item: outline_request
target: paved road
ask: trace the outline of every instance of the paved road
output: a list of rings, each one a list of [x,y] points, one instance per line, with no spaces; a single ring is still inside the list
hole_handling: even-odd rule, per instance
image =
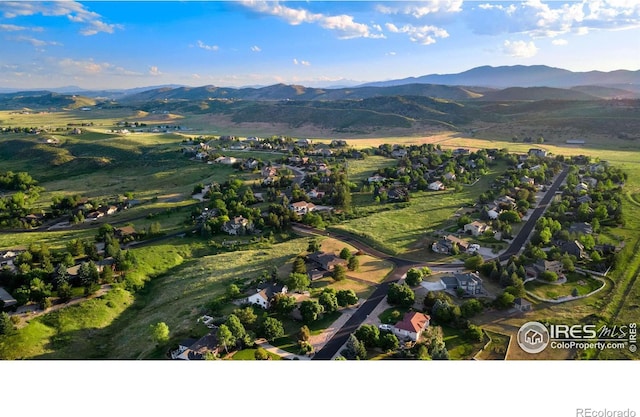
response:
[[[543,214],[562,183],[566,178],[569,171],[569,166],[566,166],[560,174],[556,178],[553,184],[549,188],[544,196],[538,205],[533,211],[529,218],[511,244],[504,253],[499,256],[497,260],[504,261],[508,260],[511,256],[515,255],[523,248],[535,226],[536,223]]]
[[[390,282],[398,282],[411,266],[424,265],[431,267],[448,268],[460,268],[460,265],[435,263],[420,263],[392,256],[372,248],[349,235],[333,232],[327,232],[300,225],[295,225],[293,230],[302,233],[310,233],[334,237],[346,242],[357,248],[374,256],[393,262],[397,266],[383,283],[379,284],[372,295],[360,307],[352,316],[314,356],[311,360],[331,360],[338,353],[347,340],[350,334],[356,331],[374,309],[386,296]],[[567,165],[555,180],[518,234],[504,253],[496,258],[501,261],[508,260],[511,256],[517,254],[527,241],[537,221],[543,214],[558,189],[567,176],[569,167]]]

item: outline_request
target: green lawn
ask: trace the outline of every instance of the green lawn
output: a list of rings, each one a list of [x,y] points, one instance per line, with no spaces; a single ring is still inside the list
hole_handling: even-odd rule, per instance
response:
[[[567,282],[563,284],[557,284],[545,283],[537,281],[531,281],[525,284],[525,289],[541,298],[548,299],[554,299],[571,295],[576,288],[579,296],[587,294],[603,286],[603,283],[596,279],[587,277],[581,274],[575,273],[567,273]]]
[[[450,359],[456,360],[459,359],[471,359],[484,345],[487,341],[477,342],[469,342],[465,337],[464,330],[456,329],[446,326],[442,326],[443,334],[444,335],[443,339],[449,353]]]
[[[426,235],[440,229],[445,228],[453,224],[452,218],[455,212],[463,206],[475,203],[479,195],[487,190],[495,178],[503,172],[505,168],[504,164],[499,164],[492,168],[490,174],[483,176],[475,185],[463,188],[461,192],[456,192],[452,190],[433,192],[424,191],[411,193],[409,203],[397,204],[376,204],[364,195],[354,196],[354,211],[364,216],[359,218],[343,222],[333,227],[342,230],[347,231],[364,238],[375,246],[389,252],[423,260],[433,257],[425,240]]]
[[[249,349],[244,349],[237,352],[230,358],[233,360],[255,360],[255,353],[257,349],[251,348],[247,348]],[[276,354],[266,351],[270,359],[268,360],[282,360],[282,358]]]

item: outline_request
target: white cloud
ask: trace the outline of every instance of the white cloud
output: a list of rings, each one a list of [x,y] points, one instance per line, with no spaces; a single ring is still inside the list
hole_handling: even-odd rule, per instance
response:
[[[21,31],[29,29],[27,27],[14,25],[8,24],[0,24],[0,31],[12,32],[13,31]]]
[[[447,13],[456,13],[462,11],[463,0],[423,0],[423,1],[412,3],[399,2],[401,6],[394,5],[390,6],[391,3],[376,6],[377,11],[384,14],[397,14],[410,15],[418,19],[430,14]]]
[[[157,66],[150,66],[148,71],[149,75],[153,76],[157,76],[162,75],[162,74]]]
[[[565,39],[554,39],[553,41],[552,39],[552,44],[558,46],[563,46],[568,44],[568,41]]]
[[[495,35],[505,33],[518,33],[527,34],[533,37],[554,37],[569,33],[585,33],[592,29],[624,29],[640,27],[640,2],[628,0],[603,0],[555,1],[528,0],[509,5],[482,3],[467,14],[467,22],[474,31],[479,34]]]
[[[128,70],[122,67],[106,62],[98,63],[91,59],[83,60],[77,60],[69,58],[65,58],[55,63],[59,69],[63,71],[65,75],[78,76],[89,75],[93,76],[106,74],[110,75],[129,76],[140,76],[144,74],[137,72]]]
[[[241,4],[258,12],[279,17],[283,19],[292,25],[299,25],[303,23],[316,24],[325,29],[337,31],[340,39],[362,38],[382,38],[385,36],[381,33],[375,33],[371,30],[376,28],[374,28],[362,23],[355,22],[353,16],[343,14],[341,15],[327,15],[319,13],[314,13],[305,9],[299,8],[296,9],[285,6],[276,1],[252,0],[246,0],[241,2]]]
[[[295,58],[293,60],[294,65],[310,66],[311,65],[309,61],[301,60],[299,60]]]
[[[403,33],[408,35],[411,41],[424,45],[429,45],[435,43],[437,38],[447,38],[449,35],[447,31],[441,28],[434,26],[427,25],[425,26],[416,26],[408,24],[401,27],[398,27],[392,23],[388,23],[384,26],[392,33]]]
[[[522,41],[513,41],[506,40],[503,45],[503,52],[508,55],[514,57],[528,58],[537,55],[538,50],[533,41],[528,42]]]
[[[79,32],[86,36],[94,35],[98,33],[112,33],[117,29],[123,29],[122,25],[114,24],[109,24],[102,21],[102,16],[89,10],[81,3],[74,1],[36,2],[10,1],[5,2],[0,2],[0,11],[4,17],[9,19],[24,16],[30,16],[40,14],[47,17],[62,16],[66,16],[71,22],[83,24],[85,26]]]
[[[40,48],[46,46],[62,46],[62,44],[54,41],[48,41],[37,39],[32,37],[24,36],[16,36],[9,39],[19,42],[24,42],[29,43],[36,48]]]
[[[261,52],[261,48],[255,45],[250,48],[252,52]]]
[[[202,49],[209,51],[217,51],[219,50],[219,46],[215,45],[208,45],[204,43],[200,40],[197,41],[197,46]]]

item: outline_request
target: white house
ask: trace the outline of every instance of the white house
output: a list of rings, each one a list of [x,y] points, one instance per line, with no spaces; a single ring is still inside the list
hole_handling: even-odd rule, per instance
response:
[[[241,216],[237,216],[222,225],[222,230],[230,235],[241,235],[248,231],[252,230],[253,227],[249,220]]]
[[[373,176],[368,178],[368,182],[370,183],[379,182],[386,180],[386,178],[377,174],[376,174]]]
[[[489,227],[486,223],[476,221],[467,224],[463,227],[465,232],[471,232],[472,236],[477,236],[481,235],[490,228]]]
[[[296,202],[289,205],[289,209],[294,211],[295,212],[300,215],[303,215],[310,212],[314,210],[316,206],[312,203],[303,201],[299,201],[301,202]]]
[[[431,190],[435,191],[444,190],[445,188],[444,184],[440,181],[436,181],[429,184],[428,185],[428,189]]]
[[[246,303],[257,305],[267,310],[270,307],[272,298],[278,293],[282,294],[286,294],[288,290],[286,286],[280,283],[267,283],[259,286],[256,290],[256,292],[248,296],[245,300]]]
[[[402,321],[397,322],[392,329],[393,332],[398,338],[411,340],[415,342],[418,341],[422,333],[430,323],[430,318],[429,316],[419,312],[406,312]]]

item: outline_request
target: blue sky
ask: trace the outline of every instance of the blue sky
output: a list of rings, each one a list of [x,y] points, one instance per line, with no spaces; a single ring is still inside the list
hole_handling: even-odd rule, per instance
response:
[[[269,85],[279,83],[325,86],[393,79],[437,73],[456,73],[481,65],[527,65],[542,64],[576,71],[628,69],[640,70],[640,0],[525,1],[494,1],[426,0],[414,2],[394,1],[227,1],[89,1],[33,2],[0,0],[0,88],[49,88],[73,85],[91,89],[126,88],[167,84],[234,86]]]

